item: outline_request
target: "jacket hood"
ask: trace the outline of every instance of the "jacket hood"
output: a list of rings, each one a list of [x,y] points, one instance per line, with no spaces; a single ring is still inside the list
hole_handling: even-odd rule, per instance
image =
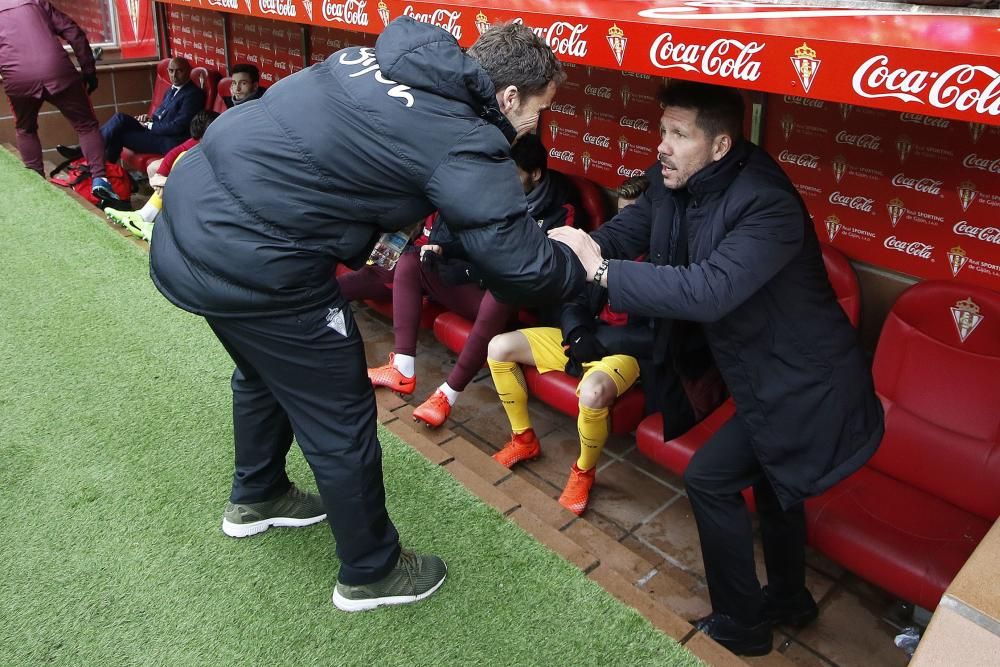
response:
[[[496,106],[494,85],[477,61],[464,53],[450,33],[440,28],[404,16],[393,20],[378,38],[376,44],[376,54],[381,70],[387,78],[408,86],[467,103],[479,113],[489,106]]]

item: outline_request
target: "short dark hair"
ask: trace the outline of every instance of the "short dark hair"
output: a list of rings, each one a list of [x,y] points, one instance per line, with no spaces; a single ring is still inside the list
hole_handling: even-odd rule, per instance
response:
[[[695,110],[697,114],[696,125],[711,138],[725,134],[735,140],[743,137],[744,103],[741,93],[736,89],[704,83],[672,79],[659,90],[658,99],[662,107],[675,107]]]
[[[649,179],[643,174],[627,178],[617,187],[617,193],[618,197],[629,200],[637,199],[649,186]]]
[[[247,63],[241,63],[233,66],[230,71],[230,78],[240,73],[244,73],[249,75],[253,83],[259,83],[260,77],[259,69],[255,65]]]
[[[220,115],[217,111],[201,110],[194,115],[190,123],[189,130],[191,137],[200,140],[204,135],[209,125]]]
[[[476,59],[489,76],[498,92],[513,84],[524,97],[540,93],[553,81],[559,86],[566,78],[562,66],[549,46],[527,26],[514,23],[504,23],[490,27],[468,50],[467,54]]]
[[[540,169],[543,176],[547,171],[547,154],[546,149],[538,135],[534,134],[525,134],[516,140],[511,148],[511,156],[517,166],[522,170],[530,174]]]

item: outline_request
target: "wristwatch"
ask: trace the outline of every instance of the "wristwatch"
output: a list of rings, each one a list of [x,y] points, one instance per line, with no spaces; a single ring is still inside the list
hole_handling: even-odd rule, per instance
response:
[[[604,259],[596,270],[593,277],[593,282],[599,285],[607,270],[609,265],[609,259]]]

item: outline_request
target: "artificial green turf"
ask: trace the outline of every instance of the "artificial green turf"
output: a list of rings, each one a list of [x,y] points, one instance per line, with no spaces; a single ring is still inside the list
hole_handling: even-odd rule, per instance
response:
[[[417,605],[349,615],[336,611],[328,601],[338,567],[327,525],[298,530],[274,530],[247,540],[226,539],[218,528],[232,473],[230,361],[201,319],[171,307],[151,286],[146,253],[25,169],[7,151],[0,149],[0,538],[0,665],[636,665],[695,664],[697,659],[484,504],[390,433],[381,431],[389,509],[407,546],[442,554],[450,566],[449,579],[436,595]],[[289,460],[290,475],[306,488],[315,488],[302,456],[294,448]]]

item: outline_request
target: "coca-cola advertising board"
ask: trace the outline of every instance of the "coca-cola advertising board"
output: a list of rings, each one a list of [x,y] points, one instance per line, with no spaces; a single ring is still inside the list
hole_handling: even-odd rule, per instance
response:
[[[302,26],[266,19],[247,17],[234,17],[229,26],[229,45],[231,64],[248,63],[258,66],[261,76],[261,84],[268,86],[296,71],[302,69],[304,60]]]
[[[310,64],[321,62],[335,52],[350,46],[373,46],[376,35],[334,28],[312,27],[310,31]]]
[[[986,13],[963,15],[928,8],[917,15],[905,7],[851,8],[789,5],[785,3],[677,0],[616,2],[612,0],[521,0],[514,9],[509,2],[497,0],[466,2],[410,2],[403,0],[165,0],[173,4],[192,5],[251,16],[379,34],[392,19],[403,16],[440,26],[466,47],[495,22],[518,21],[534,29],[565,62],[647,74],[705,81],[759,91],[998,125],[1000,121],[1000,17]]]
[[[187,58],[195,66],[202,66],[225,74],[226,68],[224,17],[217,13],[182,7],[171,7],[167,17],[167,21],[170,44],[169,55]]]
[[[550,108],[541,117],[538,132],[549,151],[549,167],[560,171],[581,175],[609,188],[615,188],[627,177],[640,174],[656,161],[657,131],[660,109],[655,97],[662,80],[648,75],[628,73],[566,63],[567,80],[559,89]]]
[[[790,96],[768,96],[764,145],[791,178],[808,206],[819,237],[855,259],[922,278],[950,279],[1000,289],[1000,128],[911,113],[873,109]]]

